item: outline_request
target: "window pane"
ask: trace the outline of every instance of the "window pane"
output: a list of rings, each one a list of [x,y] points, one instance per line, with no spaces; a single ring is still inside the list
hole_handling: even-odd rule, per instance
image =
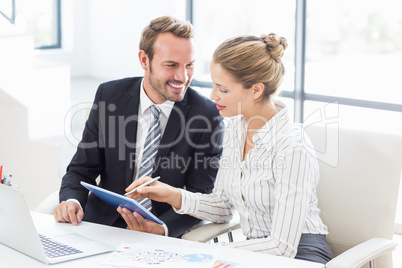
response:
[[[224,41],[229,38],[241,35],[250,34],[258,36],[262,34],[268,34],[272,32],[284,37],[288,40],[288,47],[282,59],[286,69],[285,77],[281,87],[282,90],[293,91],[294,61],[294,39],[295,1],[252,0],[247,1],[237,0],[194,0],[194,19],[196,50],[195,79],[206,81],[211,81],[209,67],[210,61],[215,48]]]
[[[211,95],[212,90],[211,88],[199,87],[192,86],[192,88],[199,92],[202,95],[209,99],[210,97],[210,93]]]
[[[395,103],[402,103],[402,13],[399,8],[395,6],[396,1],[392,0],[374,1],[357,0],[351,1],[346,0],[332,1],[308,0],[307,5],[306,73],[305,82],[306,92],[320,94],[375,101]]]
[[[328,104],[320,102],[306,101],[304,106],[305,116],[304,120],[306,121],[310,117],[315,116],[317,112],[322,111],[321,114],[327,117],[321,119],[327,121],[334,121],[339,123],[339,127],[343,128],[358,129],[363,129],[376,132],[394,133],[400,135],[402,132],[402,113],[382,110],[373,109],[357,107],[345,105],[339,105],[335,103]],[[336,106],[329,109],[327,108],[330,106]]]
[[[17,27],[21,28],[34,36],[35,47],[40,48],[40,47],[59,46],[58,41],[58,21],[57,14],[55,5],[57,1],[53,0],[37,0],[33,1],[29,0],[18,0],[16,4],[16,23]]]

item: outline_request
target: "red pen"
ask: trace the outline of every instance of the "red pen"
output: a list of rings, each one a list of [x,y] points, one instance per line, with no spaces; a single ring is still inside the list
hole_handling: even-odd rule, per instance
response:
[[[3,167],[1,164],[0,169],[0,182],[1,184],[3,180],[2,177],[2,171]]]

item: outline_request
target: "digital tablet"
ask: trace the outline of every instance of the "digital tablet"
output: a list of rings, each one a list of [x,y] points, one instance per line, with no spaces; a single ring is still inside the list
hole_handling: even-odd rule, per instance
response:
[[[159,219],[154,215],[147,209],[133,199],[124,196],[96,186],[89,184],[85,182],[81,181],[81,185],[82,185],[89,190],[95,195],[111,206],[117,209],[119,206],[125,208],[129,209],[130,211],[139,213],[143,217],[146,219],[162,225],[165,223]]]

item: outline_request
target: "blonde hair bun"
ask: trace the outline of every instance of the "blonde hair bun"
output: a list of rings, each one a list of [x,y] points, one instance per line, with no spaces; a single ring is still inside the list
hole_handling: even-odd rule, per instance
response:
[[[283,54],[287,47],[288,46],[287,41],[284,37],[280,37],[273,33],[271,33],[267,35],[261,35],[260,37],[266,45],[269,52],[271,56],[275,61],[279,62],[282,58]]]
[[[285,38],[281,38],[274,34],[270,34],[259,37],[252,35],[246,35],[232,38],[227,40],[217,47],[213,56],[213,62],[224,68],[238,83],[242,84],[245,89],[250,89],[254,84],[262,82],[264,85],[264,90],[263,94],[260,98],[261,101],[265,101],[271,98],[277,91],[283,79],[285,71],[281,58],[287,46],[287,42]]]

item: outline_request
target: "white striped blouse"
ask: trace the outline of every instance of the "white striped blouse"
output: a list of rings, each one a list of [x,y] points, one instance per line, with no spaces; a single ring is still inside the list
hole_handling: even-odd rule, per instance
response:
[[[296,254],[300,238],[302,233],[327,234],[327,228],[322,222],[319,216],[320,211],[317,206],[316,187],[319,180],[319,173],[317,161],[311,144],[307,137],[302,137],[300,128],[289,122],[287,109],[281,102],[275,102],[279,112],[254,134],[253,139],[255,147],[249,151],[245,161],[243,161],[243,150],[246,139],[246,124],[241,116],[226,119],[227,126],[224,135],[223,152],[220,162],[220,167],[212,194],[194,193],[182,190],[182,206],[178,213],[189,214],[199,218],[216,222],[228,222],[232,217],[232,209],[236,209],[239,213],[242,230],[248,240],[230,243],[229,246],[247,250],[289,257],[293,258]]]

